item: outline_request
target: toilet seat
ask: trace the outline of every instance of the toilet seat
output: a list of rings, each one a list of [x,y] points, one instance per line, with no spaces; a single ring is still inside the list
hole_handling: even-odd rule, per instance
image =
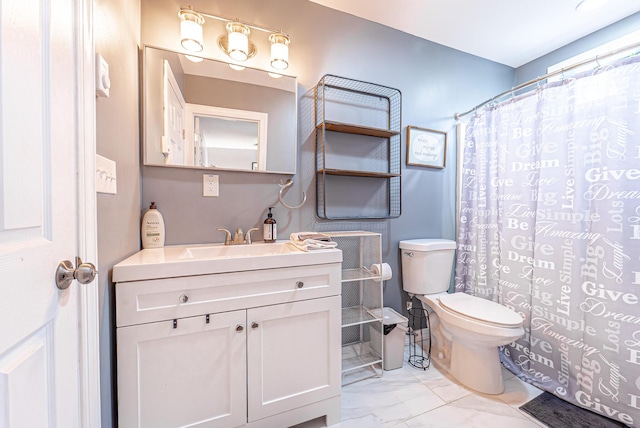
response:
[[[497,327],[520,327],[524,320],[515,312],[497,303],[481,298],[472,296],[461,292],[459,293],[448,294],[438,297],[439,304],[444,309],[454,313],[459,316],[467,318]]]

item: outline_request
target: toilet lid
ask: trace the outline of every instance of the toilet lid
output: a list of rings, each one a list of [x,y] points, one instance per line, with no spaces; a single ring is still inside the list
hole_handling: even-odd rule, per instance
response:
[[[515,312],[497,303],[478,297],[472,296],[461,292],[444,295],[439,298],[440,304],[445,308],[462,316],[498,326],[509,327],[518,327],[522,325],[523,321],[522,317]]]

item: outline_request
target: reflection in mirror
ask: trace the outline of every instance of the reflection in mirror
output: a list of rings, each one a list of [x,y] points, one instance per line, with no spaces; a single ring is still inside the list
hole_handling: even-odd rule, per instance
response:
[[[197,63],[189,60],[182,54],[149,47],[144,48],[144,156],[146,165],[285,173],[295,174],[297,107],[297,82],[294,77],[286,76],[275,79],[265,71],[246,68],[240,71],[231,69],[226,63],[206,59]]]

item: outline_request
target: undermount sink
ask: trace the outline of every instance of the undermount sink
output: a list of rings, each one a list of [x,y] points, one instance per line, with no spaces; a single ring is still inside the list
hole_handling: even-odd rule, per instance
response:
[[[208,244],[170,246],[160,248],[144,249],[114,266],[112,280],[118,282],[143,280],[209,274],[247,271],[340,262],[342,261],[342,251],[335,249],[329,249],[304,252],[289,244],[289,241],[278,241],[274,243],[258,243],[238,245]]]
[[[208,259],[221,258],[246,257],[256,257],[283,254],[299,253],[301,251],[286,242],[278,242],[274,243],[260,243],[237,245],[228,245],[220,244],[188,247],[184,249],[179,258],[183,259],[188,258]]]

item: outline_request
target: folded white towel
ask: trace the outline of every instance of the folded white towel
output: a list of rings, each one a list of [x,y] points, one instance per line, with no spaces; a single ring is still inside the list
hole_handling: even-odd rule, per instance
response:
[[[330,236],[325,234],[314,232],[298,232],[290,234],[290,241],[304,241],[310,239],[319,241],[330,242],[331,240]]]
[[[330,242],[313,239],[295,240],[291,239],[289,244],[296,248],[306,252],[307,251],[336,248],[337,244],[336,242]]]

